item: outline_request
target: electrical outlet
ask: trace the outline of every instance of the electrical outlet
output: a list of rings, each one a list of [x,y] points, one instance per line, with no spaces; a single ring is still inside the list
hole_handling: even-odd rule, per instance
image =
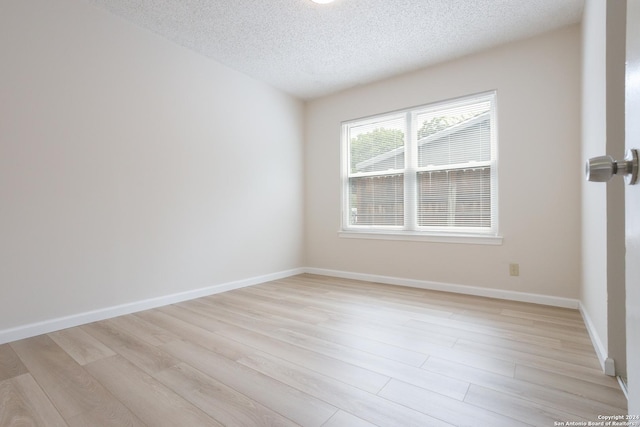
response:
[[[519,264],[517,263],[510,263],[509,266],[509,270],[510,276],[519,276]]]

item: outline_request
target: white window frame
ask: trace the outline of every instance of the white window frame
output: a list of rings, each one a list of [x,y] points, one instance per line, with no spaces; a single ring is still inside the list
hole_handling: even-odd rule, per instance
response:
[[[459,98],[451,99],[420,106],[384,113],[373,116],[343,122],[341,128],[341,224],[340,237],[388,240],[412,240],[451,243],[481,244],[498,245],[502,244],[502,238],[499,234],[498,221],[498,153],[497,130],[497,91],[491,91]],[[416,114],[431,110],[447,109],[475,103],[481,101],[491,101],[490,116],[490,139],[491,159],[486,162],[474,164],[480,167],[490,166],[491,198],[491,227],[420,227],[417,223],[417,173],[421,171],[451,169],[453,165],[434,167],[418,167],[417,152],[418,148],[417,131],[413,125],[413,119]],[[404,169],[400,170],[404,177],[404,226],[360,225],[350,224],[349,185],[349,178],[355,177],[350,172],[348,131],[351,126],[376,122],[404,115],[407,130],[405,136]],[[360,173],[355,176],[364,176],[369,173]]]

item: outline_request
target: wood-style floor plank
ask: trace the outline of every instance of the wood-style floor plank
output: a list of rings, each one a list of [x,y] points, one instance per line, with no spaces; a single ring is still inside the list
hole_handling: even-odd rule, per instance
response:
[[[531,425],[503,415],[498,414],[440,394],[396,380],[391,380],[379,394],[381,396],[398,403],[430,415],[444,421],[460,427],[494,426],[499,427],[526,427]]]
[[[245,307],[247,303],[250,303],[256,312],[270,316],[277,316],[281,318],[308,323],[314,323],[326,320],[326,315],[319,315],[309,311],[305,310],[306,305],[289,301],[284,299],[279,299],[262,295],[257,295],[246,289],[242,289],[235,293],[227,293],[216,300],[219,301],[225,301],[229,306]]]
[[[0,382],[0,426],[47,426],[58,427],[67,426],[62,417],[30,374],[23,374]]]
[[[541,313],[535,313],[519,310],[505,309],[500,311],[500,315],[532,320],[542,321],[553,324],[576,327],[581,330],[583,330],[585,326],[581,318],[577,317],[570,318]]]
[[[272,426],[293,427],[298,424],[271,410],[222,383],[183,363],[156,374],[154,377],[205,412],[217,421],[226,426],[260,426],[267,425]]]
[[[511,347],[506,347],[489,343],[478,342],[462,339],[456,342],[454,348],[478,353],[499,358],[517,363],[525,363],[546,362],[551,363],[555,361],[563,363],[570,363],[588,368],[599,369],[599,362],[595,358],[576,355],[551,348],[544,349],[539,347],[535,347],[530,349],[525,349],[521,346],[515,344]]]
[[[318,324],[311,325],[307,324],[290,322],[287,328],[288,330],[309,336],[340,345],[344,345],[349,347],[413,366],[420,366],[427,359],[427,353],[412,350],[393,345],[387,344],[381,341],[365,337],[358,334],[347,331],[326,328]]]
[[[343,344],[398,361],[416,366],[419,366],[427,359],[425,354],[401,348],[397,346],[387,345],[379,341],[369,340],[358,335],[320,327],[316,322],[322,322],[328,320],[328,316],[324,314],[308,314],[313,311],[305,307],[304,312],[305,316],[300,316],[299,313],[290,314],[286,321],[288,329],[338,344]],[[252,312],[259,312],[259,315],[270,319],[277,325],[286,324],[280,319],[276,319],[267,306],[262,307]],[[238,303],[238,304],[231,305],[242,311],[242,306]],[[453,344],[453,340],[447,337],[446,344]],[[244,293],[241,295],[247,295],[251,290],[243,289]],[[284,317],[280,311],[277,316]],[[264,322],[260,322],[260,326],[264,326]],[[225,296],[225,302],[229,297]],[[230,307],[226,303],[225,308]]]
[[[381,427],[412,426],[439,426],[446,427],[451,425],[429,415],[405,408],[399,404],[332,379],[328,378],[302,367],[268,355],[251,355],[243,358],[238,362],[242,364],[265,374],[310,395],[327,402],[347,412]]]
[[[150,426],[165,426],[170,427],[182,425],[187,426],[210,426],[214,427],[222,425],[172,390],[141,370],[121,356],[117,355],[91,363],[86,366],[90,373],[104,385],[111,393],[122,401],[145,423]]]
[[[319,353],[305,349],[277,339],[251,331],[236,328],[221,332],[219,334],[269,354],[308,368],[326,376],[333,378],[375,394],[389,381],[390,377]]]
[[[2,344],[0,347],[0,381],[16,377],[23,374],[28,373],[27,369],[9,344]]]
[[[181,337],[142,319],[134,315],[129,315],[111,319],[110,319],[108,323],[141,341],[145,342],[149,345],[156,346],[175,341],[180,340]]]
[[[420,330],[416,330],[405,325],[390,325],[380,322],[378,318],[369,322],[364,319],[355,317],[349,314],[333,315],[331,320],[318,324],[323,327],[340,332],[341,331],[379,341],[394,346],[422,353],[428,353],[434,345],[437,346],[452,347],[459,338],[456,336],[448,335],[438,332],[429,332]]]
[[[422,333],[441,334],[449,337],[453,337],[486,343],[493,342],[498,343],[502,340],[508,340],[514,344],[519,343],[528,344],[553,348],[560,348],[562,341],[558,338],[551,338],[534,334],[515,331],[504,328],[498,328],[494,326],[485,326],[467,321],[461,321],[452,318],[445,321],[441,319],[432,319],[428,321],[412,319],[402,326],[419,330]]]
[[[193,367],[265,406],[303,426],[320,426],[335,414],[337,408],[323,401],[253,369],[191,343],[180,343],[176,342],[162,346],[166,351]]]
[[[156,310],[137,314],[139,316],[156,322],[156,324],[183,337],[183,342],[196,343],[200,346],[212,352],[225,357],[231,360],[236,360],[243,356],[242,349],[232,341],[228,341],[221,336],[204,328],[192,323],[186,322],[176,317],[169,315],[162,309],[163,311]]]
[[[540,369],[546,372],[570,377],[586,381],[611,388],[620,392],[620,387],[616,378],[604,375],[603,376],[601,368],[590,368],[565,362],[549,359],[544,360],[538,359],[518,362],[518,366],[526,366]]]
[[[140,425],[135,416],[119,401],[112,396],[99,381],[93,377],[48,336],[43,335],[24,340],[13,342],[11,346],[40,386],[45,392],[62,416],[68,421],[79,415],[91,413],[95,418],[91,420],[94,425],[115,425],[112,420],[126,420],[127,424]]]
[[[436,358],[429,358],[423,367],[431,371],[445,374],[458,378],[463,378],[473,384],[520,398],[538,404],[566,412],[573,415],[597,421],[597,416],[603,414],[619,414],[625,412],[626,400],[622,399],[614,406],[577,395],[565,390],[546,387],[521,380],[506,377],[452,362]]]
[[[627,402],[615,379],[604,375],[579,312],[575,310],[306,274],[119,317],[0,346],[0,425],[137,426],[187,425],[192,426],[296,426],[336,427],[409,426],[549,426],[558,421],[598,421],[597,416],[625,414]]]
[[[555,421],[565,422],[569,420],[579,422],[588,422],[587,419],[564,411],[547,406],[509,394],[499,392],[492,389],[472,384],[465,398],[465,402],[483,409],[502,414],[515,419],[524,420],[531,424],[538,426],[554,426]]]
[[[337,359],[369,369],[375,372],[402,380],[461,400],[466,393],[469,383],[446,376],[432,373],[418,368],[347,347],[324,341],[288,330],[283,330],[273,333],[276,337],[282,340]]]
[[[180,361],[144,341],[140,340],[126,332],[126,326],[116,326],[115,322],[111,320],[100,322],[82,326],[82,329],[111,348],[116,352],[148,374],[152,374],[178,364]]]
[[[608,387],[603,387],[594,383],[556,373],[548,372],[544,370],[525,366],[518,366],[516,369],[515,379],[522,380],[534,384],[540,385],[554,389],[561,390],[596,401],[608,404],[614,406],[625,399],[623,392],[621,390]]]
[[[108,347],[80,328],[71,328],[49,334],[49,337],[68,353],[76,362],[82,365],[107,357],[117,354]]]
[[[340,410],[329,420],[321,427],[378,427],[373,424],[359,418],[347,412]]]

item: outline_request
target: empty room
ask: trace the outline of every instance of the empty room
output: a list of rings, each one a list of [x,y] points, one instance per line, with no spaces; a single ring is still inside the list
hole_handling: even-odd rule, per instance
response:
[[[328,427],[640,425],[640,185],[636,185],[640,142],[640,47],[640,2],[633,0],[0,0],[0,426],[307,426]]]

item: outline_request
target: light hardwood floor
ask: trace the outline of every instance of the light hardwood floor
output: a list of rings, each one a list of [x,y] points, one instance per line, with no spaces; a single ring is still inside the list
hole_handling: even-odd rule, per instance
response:
[[[626,400],[615,379],[603,375],[579,312],[573,310],[310,275],[303,275],[0,345],[0,425],[85,426],[349,426],[554,426],[554,422],[598,421],[598,416],[626,414]]]

